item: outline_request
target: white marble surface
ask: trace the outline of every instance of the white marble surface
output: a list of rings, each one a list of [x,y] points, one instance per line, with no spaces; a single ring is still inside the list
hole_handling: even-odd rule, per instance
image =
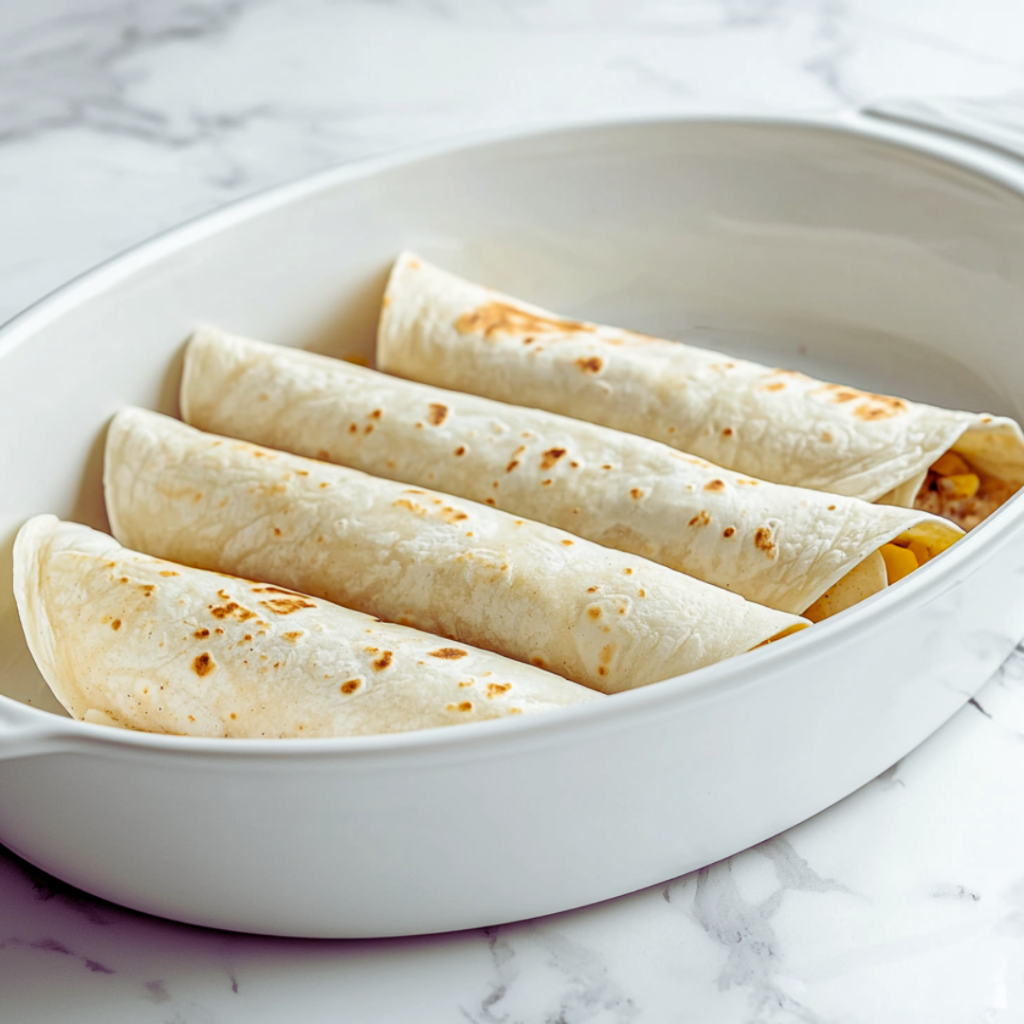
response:
[[[33,0],[0,0],[0,318],[7,318],[70,277],[149,235],[256,189],[357,156],[417,141],[558,116],[742,109],[829,109],[894,95],[1011,93],[1024,89],[1024,7],[1016,0],[672,0],[625,2],[458,0]],[[0,1021],[169,1024],[368,1021],[588,1024],[632,1022],[967,1024],[1024,1020],[1024,650],[1019,648],[996,677],[938,734],[880,778],[820,816],[752,850],[647,892],[543,920],[448,936],[369,942],[310,942],[231,935],[176,925],[124,911],[69,889],[0,850]]]

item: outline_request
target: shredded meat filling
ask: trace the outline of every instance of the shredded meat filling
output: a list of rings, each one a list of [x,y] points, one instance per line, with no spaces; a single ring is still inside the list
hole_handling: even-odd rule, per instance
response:
[[[968,531],[988,517],[1014,494],[1018,488],[1003,480],[980,472],[955,453],[947,452],[933,464],[915,498],[914,507],[946,518]]]

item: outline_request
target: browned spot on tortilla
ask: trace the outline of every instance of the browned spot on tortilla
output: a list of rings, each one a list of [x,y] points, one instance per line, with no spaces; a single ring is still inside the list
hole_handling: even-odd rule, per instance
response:
[[[602,612],[600,606],[592,605],[587,609],[587,613],[589,617],[596,620],[601,616]]]
[[[416,514],[425,514],[426,510],[423,506],[404,498],[400,498],[393,503],[393,507],[403,507]]]
[[[474,681],[472,680],[459,681],[458,686],[460,688],[468,688],[474,686]]]
[[[704,485],[704,489],[708,491],[719,491],[725,489],[725,482],[717,478],[709,481]]]
[[[735,528],[729,525],[723,532],[723,537],[728,538],[732,537],[735,533]]]
[[[526,336],[580,332],[593,332],[593,327],[582,323],[529,312],[507,303],[495,301],[461,315],[455,323],[456,330],[461,334],[476,334],[489,338],[498,333],[509,335]]]
[[[451,647],[443,647],[436,650],[428,652],[429,655],[438,658],[448,660],[456,660],[461,658],[467,656],[468,652],[462,649]]]
[[[730,436],[734,433],[731,427],[727,427],[722,430],[723,436]]]
[[[198,676],[202,677],[207,675],[216,667],[209,653],[204,653],[197,656],[193,661],[193,669]]]
[[[358,433],[358,424],[352,422],[349,427],[349,433],[353,434]]]
[[[111,623],[111,628],[115,631],[119,630],[122,624],[120,619],[114,619]]]
[[[215,634],[223,634],[224,630],[220,627],[216,627],[214,631]]]
[[[709,514],[705,509],[689,520],[689,526],[704,526],[710,523],[711,518]]]
[[[330,453],[326,450],[320,449],[317,454],[317,458],[321,460],[326,461],[330,459]]]
[[[768,384],[762,385],[762,389],[768,391],[773,392],[781,390],[785,388],[785,383],[781,381],[776,381]]]
[[[385,669],[391,664],[392,660],[393,652],[386,650],[381,653],[380,657],[376,659],[371,663],[373,668],[377,671],[381,671]]]
[[[568,539],[564,539],[560,542],[565,546],[571,546],[575,543],[572,540]]]
[[[224,606],[209,606],[209,610],[215,618],[222,620],[230,616],[236,617],[243,622],[255,616],[255,613],[243,607],[236,602],[232,601],[228,601]]]
[[[165,570],[160,572],[161,577],[173,577],[179,575],[177,572],[169,570]]]
[[[488,699],[492,699],[496,696],[508,692],[512,687],[512,683],[497,684],[499,683],[489,683],[487,686],[487,695]]]
[[[432,425],[437,426],[442,425],[448,414],[448,409],[446,405],[439,403],[430,403],[427,418]]]
[[[821,439],[823,443],[833,443],[833,436],[829,431],[824,431],[821,435]]]
[[[210,635],[209,629],[202,628],[195,631],[193,635],[197,639],[204,639]]]
[[[610,464],[603,464],[601,468],[603,469],[601,470],[610,470],[614,467]]]
[[[305,634],[301,631],[291,631],[283,634],[283,638],[288,641],[294,643]],[[251,636],[247,636],[247,639],[251,640]]]
[[[822,395],[828,400],[840,404],[858,400],[863,400],[853,413],[856,418],[868,421],[891,418],[907,410],[907,403],[899,398],[862,391],[845,385],[828,384],[808,393],[816,395]]]
[[[506,473],[511,473],[519,464],[519,460],[513,459],[506,465]]]
[[[258,602],[263,606],[273,613],[280,615],[288,615],[303,609],[317,607],[314,603],[306,600],[300,597],[291,597],[287,598],[277,598]]]
[[[600,661],[604,664],[609,664],[614,655],[617,645],[613,643],[603,645],[599,657]]]
[[[774,557],[777,550],[773,534],[771,528],[767,526],[762,526],[757,528],[754,535],[754,544],[758,549],[763,551],[770,557]]]
[[[487,504],[493,506],[496,504],[495,499],[489,497],[485,500]]]
[[[382,410],[378,409],[375,409],[368,414],[370,418],[376,419],[380,419],[382,415]]]
[[[460,456],[464,455],[466,450],[464,446],[459,446],[454,453],[456,456]]]
[[[539,668],[546,668],[546,664],[543,658],[536,656],[531,659],[531,664]]]
[[[468,515],[465,513],[447,506],[445,506],[437,513],[441,518],[450,523],[452,523],[467,519]]]
[[[528,345],[532,344],[535,340],[535,338],[531,336],[526,336],[528,337],[523,338],[523,344]]]
[[[629,492],[634,500],[638,500],[642,498],[644,493],[640,488],[634,488]]]
[[[370,434],[374,429],[374,424],[370,423],[365,426],[364,430],[364,434]]]
[[[362,681],[357,678],[350,679],[341,684],[339,688],[340,692],[347,695],[355,692],[360,686]]]
[[[418,260],[411,258],[407,261],[407,266],[411,269],[418,270],[421,266]]]
[[[275,536],[281,536],[282,532],[279,528],[275,527],[273,532]]]
[[[589,357],[580,357],[575,360],[575,364],[585,373],[599,373],[603,366],[603,361],[600,357],[594,356]]]
[[[570,463],[569,464],[571,468],[578,468],[580,464],[576,461],[570,461]]]
[[[541,464],[541,468],[546,470],[551,468],[561,458],[566,454],[566,449],[560,448],[552,448],[542,453]]]
[[[589,587],[587,591],[589,593],[593,593],[597,592],[598,588],[596,587]]]
[[[553,483],[552,479],[549,478],[542,481],[541,480],[541,485],[544,486],[549,486]]]
[[[902,412],[906,407],[902,400],[893,398],[885,400],[890,404],[874,404],[864,403],[856,407],[853,414],[857,418],[863,421],[876,421],[891,418]]]
[[[599,666],[597,671],[600,676],[606,676],[608,671],[604,665]]]
[[[740,485],[758,486],[758,481],[749,479],[736,478],[736,483]]]
[[[837,506],[833,504],[834,505],[828,505],[827,510],[831,511],[835,510]]]
[[[643,598],[647,595],[646,594],[644,589],[640,589],[638,593],[639,593],[639,597]]]

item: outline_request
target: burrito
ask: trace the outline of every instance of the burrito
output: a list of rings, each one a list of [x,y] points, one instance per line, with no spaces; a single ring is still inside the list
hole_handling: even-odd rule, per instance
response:
[[[201,328],[187,346],[180,398],[183,417],[195,427],[306,456],[334,462],[419,487],[430,487],[554,526],[598,543],[644,557],[767,606],[818,620],[876,592],[951,545],[963,532],[953,524],[926,513],[765,482],[737,474],[649,439],[555,414],[419,384],[333,359],[236,337],[211,328]]]
[[[106,534],[44,514],[23,525],[14,547],[14,591],[31,654],[58,700],[74,718],[141,731],[205,737],[333,737],[409,731],[531,713],[601,699],[599,694],[552,674],[466,645],[448,645],[429,635],[278,587],[192,568],[127,550]]]
[[[772,368],[681,343],[561,317],[444,272],[409,254],[402,254],[395,265],[384,298],[378,337],[378,368],[427,383],[507,401],[519,401],[653,439],[748,476],[869,500],[920,508],[949,518],[968,530],[1001,505],[1024,484],[1024,437],[1018,424],[1007,417],[948,410],[813,379],[798,372]]]
[[[608,693],[642,686],[713,663],[809,625],[806,620],[762,606],[649,561],[589,542],[566,532],[477,503],[199,431],[168,417],[127,409],[115,418],[108,433],[104,480],[107,509],[114,534],[123,544],[162,558],[255,579],[327,599],[376,616],[515,658]]]

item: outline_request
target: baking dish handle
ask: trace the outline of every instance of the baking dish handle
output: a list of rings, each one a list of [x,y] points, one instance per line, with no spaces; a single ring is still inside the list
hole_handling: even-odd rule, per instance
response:
[[[0,761],[52,753],[79,745],[78,738],[70,733],[62,719],[27,708],[10,698],[0,697]],[[46,722],[45,717],[53,718],[53,724]]]
[[[1008,95],[979,98],[940,97],[934,98],[892,98],[875,101],[861,108],[860,113],[869,117],[936,132],[957,139],[980,145],[1018,159],[1024,159],[1024,93],[1013,93]]]

